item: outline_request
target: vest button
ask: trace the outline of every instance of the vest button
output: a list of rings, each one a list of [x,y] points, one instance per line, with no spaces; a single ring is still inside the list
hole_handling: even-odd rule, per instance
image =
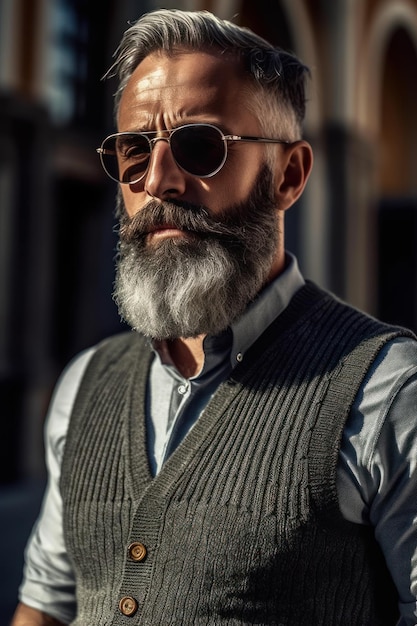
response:
[[[133,616],[138,609],[138,603],[133,597],[127,596],[122,598],[119,602],[119,608],[122,614],[126,616]]]
[[[143,544],[139,542],[133,542],[128,548],[128,552],[131,559],[136,562],[140,562],[142,561],[146,558],[147,554],[147,550],[144,544]]]

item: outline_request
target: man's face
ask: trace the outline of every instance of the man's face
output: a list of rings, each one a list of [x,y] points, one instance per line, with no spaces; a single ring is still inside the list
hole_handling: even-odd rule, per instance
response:
[[[167,142],[158,140],[154,146],[147,173],[141,182],[130,185],[121,185],[121,244],[117,272],[115,297],[123,317],[136,329],[154,338],[186,337],[220,332],[239,316],[273,274],[281,241],[279,212],[275,197],[272,172],[265,164],[264,146],[255,144],[235,143],[230,145],[227,161],[221,170],[211,178],[197,178],[183,171],[176,163]],[[120,103],[118,127],[121,132],[167,130],[189,123],[208,123],[216,125],[226,134],[261,135],[258,122],[242,101],[245,83],[236,62],[200,52],[171,57],[153,53],[141,63],[128,82]]]
[[[120,104],[118,120],[118,131],[162,131],[190,123],[210,123],[216,125],[226,134],[261,135],[259,123],[246,105],[244,94],[248,92],[239,65],[233,59],[225,60],[219,56],[200,52],[184,53],[170,58],[162,53],[154,53],[145,58],[132,75],[124,91]],[[264,145],[244,143],[229,143],[227,160],[222,170],[211,178],[200,179],[186,173],[178,167],[173,158],[167,141],[160,141],[155,144],[146,178],[136,185],[122,185],[123,198],[127,213],[131,217],[136,213],[152,198],[159,200],[177,199],[195,204],[207,206],[213,216],[227,206],[241,202],[249,196],[264,159]],[[155,238],[181,236],[181,233],[161,231],[152,236]]]

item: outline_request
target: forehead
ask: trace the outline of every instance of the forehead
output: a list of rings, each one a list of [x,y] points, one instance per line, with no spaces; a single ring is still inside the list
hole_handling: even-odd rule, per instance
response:
[[[141,126],[159,121],[168,124],[192,118],[198,119],[217,118],[236,116],[237,110],[242,108],[248,88],[248,81],[238,60],[229,56],[213,53],[183,51],[171,56],[158,52],[150,54],[139,64],[127,83],[120,102],[118,123],[120,128],[133,129],[136,124]]]

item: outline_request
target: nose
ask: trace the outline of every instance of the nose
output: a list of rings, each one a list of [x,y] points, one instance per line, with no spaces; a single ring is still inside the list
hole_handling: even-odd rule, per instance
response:
[[[168,140],[165,138],[159,138],[154,143],[150,158],[148,169],[146,174],[144,188],[147,194],[158,199],[165,200],[181,196],[184,194],[186,187],[186,175],[176,163],[171,150]]]

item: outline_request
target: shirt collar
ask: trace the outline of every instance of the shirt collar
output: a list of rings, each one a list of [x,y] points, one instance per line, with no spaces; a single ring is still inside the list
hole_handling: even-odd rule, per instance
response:
[[[230,356],[232,367],[243,360],[245,353],[266,329],[286,308],[294,295],[305,283],[304,279],[301,273],[295,256],[287,252],[285,270],[262,290],[256,300],[252,302],[241,317],[231,326],[233,337],[232,349]]]
[[[205,356],[205,362],[202,370],[196,379],[204,375],[224,359],[228,352],[232,369],[242,361],[246,352],[273,321],[279,315],[285,310],[294,295],[305,283],[300,271],[296,257],[287,251],[286,256],[286,266],[283,272],[263,289],[258,296],[247,308],[241,317],[225,331],[217,336],[206,336],[203,344]],[[162,364],[168,367],[173,367],[165,341],[153,341],[152,345]]]

